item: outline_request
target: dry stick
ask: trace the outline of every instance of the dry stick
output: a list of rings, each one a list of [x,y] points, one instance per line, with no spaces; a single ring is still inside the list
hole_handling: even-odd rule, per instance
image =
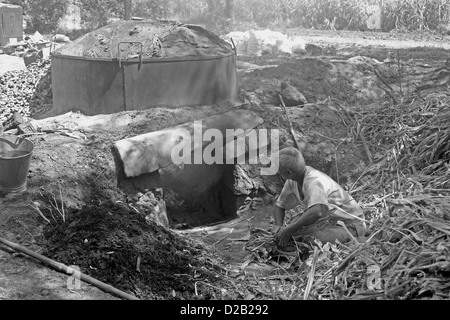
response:
[[[41,211],[37,206],[30,205],[28,205],[32,208],[37,211],[40,215],[46,222],[50,224],[51,223],[49,219],[45,217]]]
[[[310,274],[309,272],[309,277],[306,289],[305,288],[304,300],[307,300],[311,290],[312,284],[314,280],[315,270],[317,259],[319,251],[317,247],[314,248],[314,254],[311,269]]]
[[[393,94],[393,90],[391,86],[382,78],[378,71],[378,70],[375,69],[374,71],[379,80],[386,86],[389,90],[383,88],[386,93],[390,96],[393,101],[394,104],[397,105],[398,105],[398,103]]]
[[[336,146],[334,156],[335,154],[335,164],[336,174],[336,178],[339,185],[339,177],[338,160],[337,151],[340,146],[344,141],[342,141]]]
[[[140,268],[141,260],[141,256],[139,255],[137,259],[137,262],[136,271],[141,272]]]
[[[365,138],[364,135],[365,126],[360,130],[359,135],[361,140],[363,144],[366,155],[369,161],[369,165],[371,165],[373,163],[373,159],[369,148]]]
[[[59,214],[63,221],[64,223],[65,221],[65,220],[64,216],[60,210],[58,205],[57,202],[55,195],[53,193],[53,199],[55,203],[55,204],[54,206],[52,202],[51,201],[50,199],[50,204],[56,209],[58,214]]]
[[[299,150],[301,150],[300,147],[300,145],[298,141],[295,136],[293,126],[288,114],[287,111],[284,101],[281,95],[279,93],[280,102],[281,100],[282,107],[286,116],[287,120],[289,124],[290,130],[294,143],[295,147]]]
[[[339,265],[333,273],[332,276],[335,277],[338,275],[347,268],[347,267],[360,252],[364,250],[367,246],[368,242],[367,242],[360,246],[352,252],[348,254],[348,255]]]
[[[16,251],[24,253],[54,268],[58,271],[71,275],[74,275],[72,269],[61,263],[55,261],[40,254],[34,252],[24,247],[0,237],[0,243],[1,243],[15,250]],[[85,282],[93,285],[102,290],[116,295],[124,299],[131,300],[140,300],[134,296],[122,291],[115,288],[109,285],[91,277],[80,272],[80,279]]]
[[[65,223],[65,215],[64,204],[64,200],[62,194],[61,186],[59,182],[58,183],[60,195],[60,197],[62,212],[63,220]]]
[[[362,177],[372,170],[373,169],[368,166],[367,165],[363,172],[356,180],[353,184],[350,189],[350,194],[355,193],[353,192],[357,191],[357,189],[353,190],[354,187]]]
[[[400,94],[403,95],[402,78],[402,70],[400,59],[400,50],[397,50],[397,57],[398,73],[399,79],[398,77],[399,82]]]

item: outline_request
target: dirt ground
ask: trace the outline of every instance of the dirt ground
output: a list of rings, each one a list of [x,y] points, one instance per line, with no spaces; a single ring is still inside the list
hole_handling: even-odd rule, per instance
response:
[[[194,290],[196,279],[203,279],[212,285],[222,273],[240,268],[248,252],[243,249],[252,228],[270,228],[273,206],[268,205],[245,211],[235,220],[220,224],[170,232],[157,225],[146,226],[130,209],[123,209],[126,203],[131,203],[130,197],[118,190],[114,162],[110,149],[114,141],[217,114],[237,107],[232,104],[177,108],[158,108],[89,117],[74,113],[32,122],[36,127],[55,132],[33,135],[28,138],[35,144],[25,193],[0,195],[0,236],[69,265],[77,265],[85,272],[143,299],[209,299],[215,297],[205,289],[200,296]],[[449,54],[449,37],[388,33],[287,30],[291,34],[302,34],[308,42],[323,48],[315,54],[304,57],[265,57],[257,58],[239,57],[239,60],[262,66],[273,65],[278,66],[247,72],[239,71],[240,98],[245,101],[244,107],[254,111],[265,120],[263,127],[282,129],[282,145],[292,144],[287,123],[277,100],[281,82],[288,81],[299,89],[311,104],[303,108],[293,107],[288,110],[304,148],[307,162],[329,174],[346,188],[363,169],[367,160],[361,145],[350,142],[349,116],[360,108],[373,107],[391,98],[373,70],[376,64],[381,76],[394,90],[412,91],[419,85],[427,82],[433,70],[444,66]],[[0,299],[17,300],[28,299],[109,300],[118,298],[85,283],[79,289],[69,290],[67,284],[68,276],[57,272],[28,257],[0,250]],[[381,62],[392,56],[401,59],[381,64],[367,59],[346,60],[358,56],[373,58]],[[65,211],[64,224],[54,209],[54,217],[49,213],[52,204]],[[47,224],[31,205],[40,207],[51,223]],[[126,215],[110,221],[107,216],[117,212]],[[115,252],[129,252],[129,256],[122,254],[122,260],[114,260]],[[131,222],[127,228],[118,228],[120,219]],[[140,274],[135,276],[136,258],[142,266]],[[197,243],[192,252],[183,252],[183,248],[193,244]],[[160,258],[161,266],[151,259],[152,254]],[[133,247],[129,240],[141,239]],[[231,298],[246,298],[231,294]]]

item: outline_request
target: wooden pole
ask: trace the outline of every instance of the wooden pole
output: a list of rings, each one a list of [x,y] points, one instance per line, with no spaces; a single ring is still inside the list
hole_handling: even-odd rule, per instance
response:
[[[283,109],[286,116],[287,120],[289,124],[291,134],[294,142],[294,146],[299,150],[301,150],[300,147],[300,145],[294,133],[294,131],[292,123],[287,112],[287,110],[283,99],[281,95],[282,94],[279,94],[279,98],[281,102],[282,106]]]
[[[70,268],[63,264],[55,261],[40,254],[34,252],[24,247],[0,237],[0,243],[1,243],[15,250],[16,251],[24,253],[44,263],[60,272],[62,272],[71,275],[74,273],[72,268]],[[121,298],[128,300],[139,300],[138,298],[125,292],[124,292],[98,280],[80,272],[80,280],[93,285],[102,290],[116,295]]]

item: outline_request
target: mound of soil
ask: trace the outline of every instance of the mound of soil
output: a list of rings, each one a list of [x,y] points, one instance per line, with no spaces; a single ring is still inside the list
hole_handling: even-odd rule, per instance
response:
[[[213,33],[198,26],[181,24],[172,22],[128,21],[123,21],[108,25],[83,36],[73,42],[68,44],[56,51],[57,53],[66,55],[75,56],[115,59],[119,58],[123,59],[134,58],[141,54],[143,58],[162,58],[217,55],[228,54],[232,52],[231,46],[226,42]]]
[[[222,270],[217,263],[208,258],[204,247],[190,240],[163,228],[152,221],[146,221],[143,215],[138,213],[125,204],[108,202],[98,206],[91,205],[85,206],[81,210],[71,212],[64,223],[61,218],[57,224],[53,223],[44,229],[44,235],[46,239],[45,255],[65,264],[78,266],[82,272],[122,290],[133,294],[143,299],[188,299],[197,298],[204,299],[213,298],[213,292],[205,291],[194,298],[195,287],[194,282],[201,280],[205,282],[215,283],[224,279],[217,274]]]
[[[308,102],[314,103],[331,98],[350,104],[369,103],[382,100],[385,94],[383,90],[376,85],[377,80],[375,74],[369,66],[369,63],[360,63],[350,60],[326,60],[321,58],[309,57],[305,57],[280,63],[277,67],[269,67],[249,73],[245,73],[241,75],[241,88],[249,92],[257,90],[262,91],[267,102],[274,104],[279,104],[278,95],[281,83],[286,82],[293,86],[302,93]]]

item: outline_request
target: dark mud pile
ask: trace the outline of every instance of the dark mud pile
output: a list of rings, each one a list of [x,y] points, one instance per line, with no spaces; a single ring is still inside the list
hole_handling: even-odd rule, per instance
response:
[[[44,233],[46,240],[46,250],[45,255],[67,265],[77,265],[82,272],[126,292],[133,294],[142,299],[212,299],[217,298],[211,286],[200,286],[195,292],[195,282],[200,281],[217,286],[222,282],[220,262],[209,256],[204,247],[189,239],[184,238],[165,229],[152,221],[146,221],[144,215],[138,213],[125,204],[109,202],[98,206],[90,205],[69,214],[65,222],[60,219],[45,228]]]

